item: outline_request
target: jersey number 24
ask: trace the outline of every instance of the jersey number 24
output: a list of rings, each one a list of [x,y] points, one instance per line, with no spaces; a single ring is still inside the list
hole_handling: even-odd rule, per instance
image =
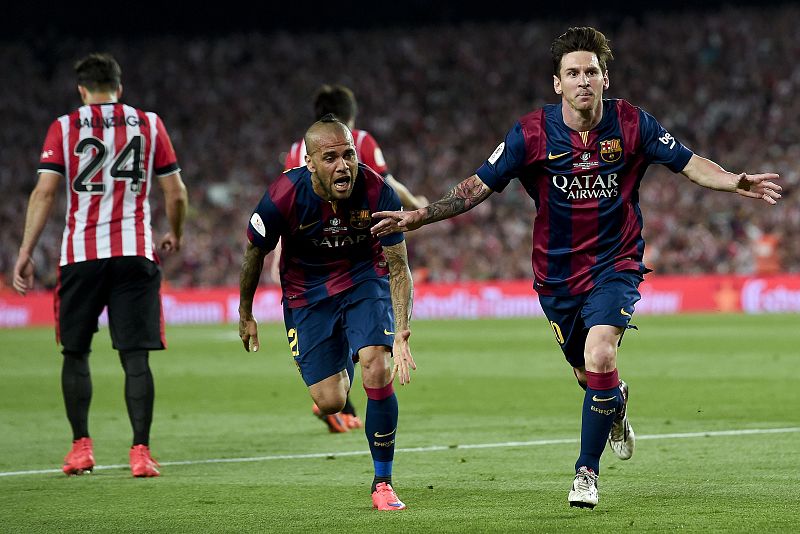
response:
[[[72,189],[77,193],[102,194],[105,192],[105,184],[101,182],[92,182],[93,178],[103,166],[108,155],[108,151],[103,141],[95,137],[87,137],[82,139],[76,144],[73,152],[76,156],[80,156],[93,149],[95,153],[88,163],[76,176],[72,182]],[[143,140],[142,135],[134,135],[113,161],[109,173],[114,180],[130,180],[130,190],[137,195],[141,190],[141,184],[145,179],[145,173],[142,164]]]

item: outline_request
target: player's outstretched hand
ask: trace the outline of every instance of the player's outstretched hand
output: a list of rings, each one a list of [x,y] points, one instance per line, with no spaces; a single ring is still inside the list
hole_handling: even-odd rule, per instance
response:
[[[250,314],[240,313],[239,328],[239,335],[244,345],[244,349],[248,352],[252,351],[257,352],[260,346],[258,339],[258,327],[256,319]]]
[[[411,376],[410,370],[416,370],[417,368],[410,350],[408,340],[411,334],[410,330],[403,330],[395,334],[393,346],[393,365],[391,379],[392,381],[397,376],[401,385],[410,384]]]
[[[427,212],[423,208],[411,211],[382,211],[371,214],[373,218],[382,219],[371,228],[372,235],[376,237],[381,237],[395,233],[414,230],[422,226],[422,221]]]
[[[746,197],[762,199],[769,204],[775,205],[781,197],[780,192],[783,188],[771,181],[781,178],[778,174],[774,173],[750,174],[740,173],[736,193]]]
[[[26,295],[27,291],[33,289],[34,275],[35,265],[30,255],[21,253],[16,262],[13,273],[13,280],[12,285],[16,292],[22,296]]]
[[[180,250],[181,246],[181,239],[177,237],[171,232],[167,232],[162,238],[160,242],[160,249],[169,252],[176,252]]]

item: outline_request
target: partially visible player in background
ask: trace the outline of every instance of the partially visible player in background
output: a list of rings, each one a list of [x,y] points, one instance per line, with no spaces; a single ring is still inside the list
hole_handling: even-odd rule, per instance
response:
[[[603,34],[591,27],[570,28],[552,43],[553,85],[562,102],[545,106],[520,118],[493,153],[476,172],[435,203],[417,211],[375,213],[375,217],[386,217],[372,228],[376,236],[383,236],[393,231],[407,231],[466,212],[517,178],[536,204],[532,261],[535,290],[563,353],[584,391],[582,414],[581,447],[568,500],[571,506],[593,508],[598,502],[597,482],[601,455],[607,442],[619,459],[629,459],[634,452],[635,436],[627,416],[628,386],[618,378],[617,350],[640,298],[638,287],[649,269],[643,263],[644,244],[638,190],[648,165],[658,163],[706,188],[729,192],[775,204],[782,188],[770,181],[780,177],[775,173],[752,174],[727,172],[714,162],[692,153],[646,112],[622,99],[602,99],[609,82],[607,63],[613,59],[609,42]]]
[[[28,203],[24,234],[14,272],[13,287],[22,295],[33,288],[34,274],[33,252],[46,224],[62,179],[66,186],[66,215],[55,299],[57,341],[62,345],[63,361],[61,380],[66,411],[73,433],[73,444],[61,468],[68,476],[91,472],[95,464],[92,441],[88,429],[88,416],[92,393],[89,359],[93,334],[98,330],[98,316],[107,307],[111,338],[125,373],[125,401],[134,434],[128,460],[134,477],[158,477],[157,463],[152,459],[149,446],[155,389],[149,363],[149,351],[165,349],[160,290],[162,276],[154,246],[148,197],[155,175],[164,195],[170,229],[158,243],[162,251],[180,251],[187,202],[187,195],[171,140],[159,116],[118,102],[122,94],[121,70],[115,59],[107,54],[92,54],[76,62],[77,88],[84,106],[53,121],[47,134],[39,163],[38,180]]]
[[[273,250],[280,238],[285,244],[281,270],[282,302],[290,349],[313,401],[323,416],[341,411],[347,399],[354,373],[354,353],[361,361],[362,381],[367,397],[365,429],[374,467],[372,498],[374,508],[387,511],[405,509],[392,488],[392,471],[398,421],[398,403],[392,382],[397,375],[401,385],[410,382],[410,369],[417,369],[409,348],[413,287],[403,234],[377,239],[370,234],[371,213],[379,209],[398,209],[402,206],[396,194],[375,171],[358,162],[350,128],[330,114],[313,124],[305,135],[310,151],[305,157],[307,165],[287,170],[272,183],[251,216],[247,231],[249,241],[240,273],[239,334],[246,351],[259,349],[257,324],[252,307],[266,254]]]
[[[428,201],[424,196],[415,196],[389,172],[381,149],[371,134],[367,131],[354,128],[357,111],[357,103],[353,92],[345,86],[324,84],[318,90],[314,99],[315,121],[331,113],[347,125],[352,130],[358,161],[367,165],[382,176],[388,185],[392,187],[398,195],[403,206],[408,209],[417,209],[427,205]],[[316,404],[312,408],[312,412],[324,422],[332,433],[346,432],[351,429],[363,427],[362,423],[348,397],[347,401],[341,413],[325,415],[321,414]],[[292,144],[286,158],[284,168],[289,169],[305,165],[306,146],[303,138]],[[274,282],[280,283],[280,271],[281,243],[279,242],[273,253],[270,275]]]

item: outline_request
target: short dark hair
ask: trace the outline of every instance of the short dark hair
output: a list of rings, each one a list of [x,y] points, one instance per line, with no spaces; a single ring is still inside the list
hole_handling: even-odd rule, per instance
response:
[[[314,99],[314,113],[317,120],[328,114],[332,114],[345,123],[349,122],[354,119],[357,113],[357,105],[355,97],[352,91],[347,87],[340,85],[331,85],[325,84],[318,89]]]
[[[116,90],[121,85],[121,69],[114,57],[107,53],[93,53],[75,62],[74,68],[78,85],[84,86],[92,92]]]
[[[318,118],[317,122],[324,123],[338,123],[347,128],[347,126],[344,121],[332,113],[328,113]]]
[[[551,46],[551,52],[553,64],[553,71],[555,76],[559,77],[560,73],[561,61],[564,55],[572,52],[581,51],[587,51],[596,54],[603,74],[607,71],[607,63],[614,59],[610,46],[610,42],[603,33],[591,27],[571,27],[554,41]]]

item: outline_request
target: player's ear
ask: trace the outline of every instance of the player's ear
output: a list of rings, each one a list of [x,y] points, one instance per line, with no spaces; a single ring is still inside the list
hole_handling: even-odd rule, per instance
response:
[[[554,90],[556,94],[561,95],[562,93],[561,81],[559,77],[555,75],[553,75],[553,82]]]
[[[315,167],[313,163],[313,161],[309,154],[305,154],[304,159],[307,167],[311,172],[315,172]]]
[[[118,101],[121,97],[123,93],[123,88],[122,84],[119,84],[118,89],[117,87],[116,94],[117,99]]]
[[[604,90],[606,90],[608,89],[610,84],[609,75],[608,71],[605,71],[603,74],[604,83],[603,86]]]
[[[81,85],[77,85],[77,89],[80,96],[82,103],[86,103],[88,95],[88,91],[85,87]]]

